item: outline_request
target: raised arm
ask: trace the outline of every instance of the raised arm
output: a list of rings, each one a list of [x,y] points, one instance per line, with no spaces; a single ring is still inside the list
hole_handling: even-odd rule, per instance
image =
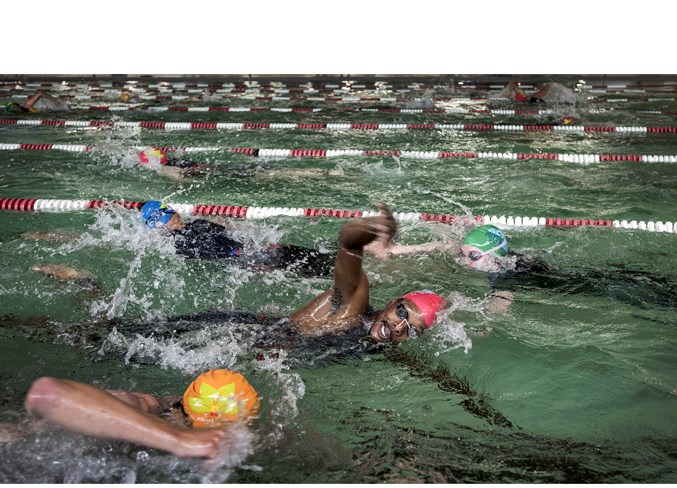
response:
[[[388,207],[382,204],[379,205],[380,215],[353,221],[343,226],[339,234],[339,246],[334,269],[334,284],[330,289],[312,299],[309,303],[294,313],[290,319],[300,333],[314,335],[343,332],[360,324],[362,315],[367,311],[369,304],[369,283],[362,266],[364,246],[378,238],[390,240],[396,232],[397,225]]]
[[[360,219],[345,225],[339,233],[339,247],[335,264],[334,279],[334,288],[340,291],[344,297],[349,297],[361,281],[364,272],[362,268],[364,247],[376,240],[391,241],[397,230],[397,225],[389,208],[383,204],[379,204],[380,215],[373,217]]]

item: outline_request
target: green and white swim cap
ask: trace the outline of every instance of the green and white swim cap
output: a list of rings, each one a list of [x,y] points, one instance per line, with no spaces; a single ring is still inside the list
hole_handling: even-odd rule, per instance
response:
[[[485,253],[492,252],[499,256],[506,256],[509,251],[509,247],[507,239],[502,231],[493,225],[483,225],[476,228],[467,235],[464,240],[463,243],[477,248]]]

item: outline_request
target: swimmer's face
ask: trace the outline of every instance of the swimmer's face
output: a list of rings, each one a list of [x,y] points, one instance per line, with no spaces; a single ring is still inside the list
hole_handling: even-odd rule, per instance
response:
[[[178,213],[174,213],[166,225],[167,229],[172,230],[177,230],[182,228],[186,225],[185,224]]]
[[[500,270],[500,264],[497,260],[496,256],[493,252],[489,253],[485,253],[476,247],[465,244],[460,245],[459,258],[461,263],[468,267],[483,271],[494,272]]]
[[[370,331],[371,338],[378,342],[402,342],[425,330],[425,320],[415,303],[408,299],[404,298],[398,298],[388,303],[384,310],[377,315]]]

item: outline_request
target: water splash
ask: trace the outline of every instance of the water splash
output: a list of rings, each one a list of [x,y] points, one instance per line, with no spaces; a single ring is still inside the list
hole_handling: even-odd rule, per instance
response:
[[[272,406],[268,421],[272,427],[264,440],[264,445],[274,445],[284,437],[284,429],[297,417],[299,412],[297,402],[305,396],[305,384],[298,373],[283,373],[289,367],[285,364],[287,357],[287,351],[279,350],[274,354],[267,354],[263,360],[255,362],[255,367],[270,374],[277,387],[267,402]]]

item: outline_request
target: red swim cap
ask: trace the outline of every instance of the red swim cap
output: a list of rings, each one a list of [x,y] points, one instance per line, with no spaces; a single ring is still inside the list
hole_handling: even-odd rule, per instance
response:
[[[430,328],[437,317],[437,313],[443,308],[442,306],[444,301],[443,297],[428,290],[418,290],[420,291],[411,292],[400,297],[408,299],[415,303],[424,317],[427,328]]]

